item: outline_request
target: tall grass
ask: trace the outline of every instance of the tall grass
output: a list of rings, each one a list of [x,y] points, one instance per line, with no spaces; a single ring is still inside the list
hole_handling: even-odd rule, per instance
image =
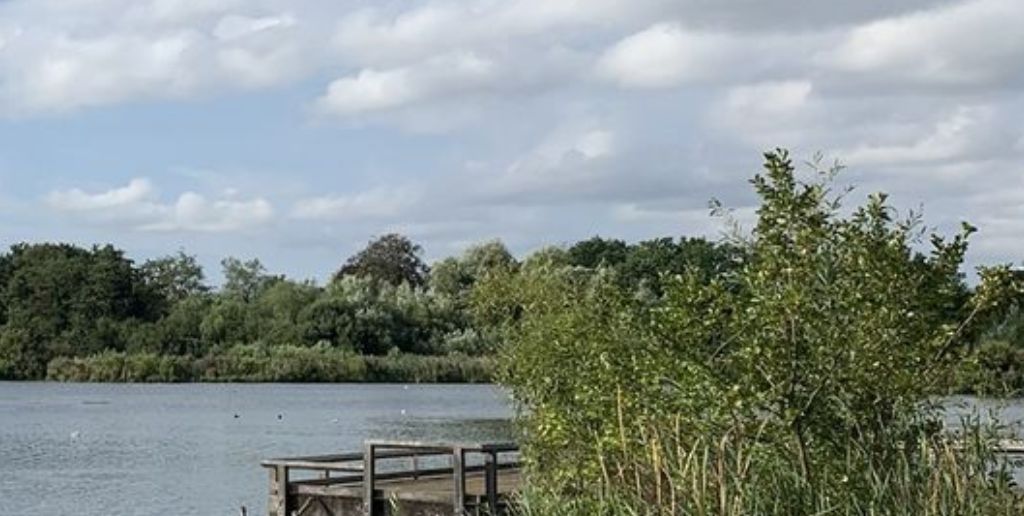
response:
[[[202,357],[158,355],[151,353],[128,353],[108,351],[87,357],[59,357],[49,362],[46,379],[58,381],[103,382],[392,382],[433,383],[438,382],[469,383],[490,381],[494,365],[490,358],[459,355],[428,356],[397,353],[383,356],[366,356],[344,350],[324,347],[238,345],[223,352]]]
[[[636,443],[618,442],[618,449],[594,449],[595,458],[601,466],[601,476],[589,485],[556,485],[532,483],[530,473],[515,510],[521,516],[658,516],[681,515],[705,516],[774,515],[868,515],[979,516],[1024,514],[1024,498],[1012,482],[1011,463],[993,453],[996,435],[975,424],[955,436],[920,433],[917,438],[903,443],[889,443],[885,450],[863,448],[854,438],[843,444],[835,459],[816,460],[815,475],[807,479],[789,450],[779,449],[754,435],[730,433],[716,440],[697,439],[649,428],[644,438],[645,450],[637,449]]]

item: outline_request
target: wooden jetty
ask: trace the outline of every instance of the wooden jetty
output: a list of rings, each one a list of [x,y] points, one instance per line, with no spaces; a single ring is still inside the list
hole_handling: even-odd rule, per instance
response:
[[[512,443],[431,443],[396,441],[367,441],[362,452],[265,460],[261,465],[269,470],[270,480],[268,507],[268,516],[389,516],[397,514],[412,516],[433,516],[496,515],[508,513],[509,497],[518,490],[520,478],[519,447]]]
[[[433,443],[394,441],[366,441],[363,452],[264,460],[261,465],[268,469],[270,478],[268,509],[269,516],[453,516],[507,514],[510,499],[520,488],[519,447],[512,443]],[[1024,455],[1024,441],[1005,439],[991,444],[995,453],[1007,455]]]

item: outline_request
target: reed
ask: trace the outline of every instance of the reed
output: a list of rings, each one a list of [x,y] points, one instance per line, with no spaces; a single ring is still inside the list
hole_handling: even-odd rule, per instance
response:
[[[606,449],[597,459],[608,467],[610,473],[583,487],[570,487],[528,482],[515,507],[520,516],[659,516],[682,515],[705,516],[776,515],[920,515],[929,516],[1014,515],[1024,513],[1024,499],[1012,481],[1010,462],[992,453],[994,434],[977,425],[951,439],[935,434],[890,447],[885,453],[866,449],[854,440],[844,443],[835,456],[815,459],[815,475],[808,480],[790,450],[782,450],[753,436],[733,432],[716,439],[692,439],[653,427],[646,429],[646,454],[629,442],[610,454]]]
[[[129,353],[109,351],[86,357],[59,357],[49,362],[46,379],[57,381],[92,382],[335,382],[482,383],[490,380],[494,368],[493,359],[460,355],[427,356],[397,353],[381,356],[365,356],[341,349],[324,347],[238,345],[219,353],[201,357],[160,355],[152,353]]]

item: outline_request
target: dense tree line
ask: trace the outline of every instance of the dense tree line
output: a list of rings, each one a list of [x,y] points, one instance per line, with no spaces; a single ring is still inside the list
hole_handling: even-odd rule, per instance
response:
[[[209,285],[197,260],[183,251],[137,264],[111,245],[84,248],[66,244],[16,244],[0,257],[0,379],[86,379],[213,380],[274,379],[334,380],[385,379],[384,373],[365,374],[363,365],[335,375],[307,366],[311,359],[301,350],[318,350],[325,362],[362,363],[360,357],[382,357],[375,363],[401,363],[415,371],[410,362],[418,357],[452,357],[446,364],[494,356],[503,338],[499,329],[519,308],[506,301],[514,297],[509,291],[504,298],[479,295],[478,285],[489,278],[492,293],[500,282],[510,289],[518,275],[538,270],[562,270],[576,275],[598,273],[631,298],[651,304],[666,296],[665,286],[687,274],[709,281],[745,265],[743,245],[696,238],[659,238],[633,243],[596,236],[568,246],[547,246],[518,261],[500,241],[484,242],[427,266],[420,246],[403,236],[390,233],[374,240],[342,263],[325,286],[268,272],[258,259],[225,258],[221,263],[224,282],[217,289]],[[951,380],[950,391],[989,394],[1024,394],[1024,313],[1012,310],[1008,316],[983,326],[971,325],[972,354]],[[946,296],[935,296],[933,310],[955,320],[972,292],[959,275]],[[266,364],[246,373],[227,364],[256,355]],[[487,379],[492,362],[484,360],[466,379]],[[926,257],[917,254],[909,263],[928,278]],[[405,376],[457,378],[457,373],[410,373]],[[292,360],[275,371],[269,364]],[[432,368],[443,362],[434,361],[422,367]],[[153,372],[154,358],[162,364]],[[307,367],[306,375],[293,372]],[[403,378],[393,367],[390,374]]]
[[[402,235],[388,234],[376,239],[343,263],[325,286],[270,273],[258,259],[244,260],[231,257],[222,260],[224,283],[218,288],[210,287],[196,258],[183,252],[137,264],[111,245],[84,248],[66,244],[17,244],[0,257],[0,378],[21,379],[226,380],[261,379],[323,380],[403,378],[402,373],[381,364],[403,364],[409,371],[494,355],[500,341],[495,319],[473,299],[477,284],[488,277],[544,266],[609,271],[620,285],[642,297],[660,296],[664,279],[691,269],[712,276],[735,265],[742,258],[735,247],[698,238],[663,238],[634,243],[596,237],[571,246],[544,248],[519,262],[500,241],[485,242],[428,266],[423,260],[421,247]],[[311,355],[352,365],[346,373],[309,372],[305,375],[280,370],[311,363]],[[480,367],[461,376],[479,381],[490,362],[477,362]],[[409,373],[416,377],[457,379],[460,373]],[[415,366],[409,361],[422,356],[453,357],[449,362],[429,361]],[[263,363],[247,371],[240,363]],[[378,368],[365,374],[366,363]],[[382,357],[367,362],[358,357]]]

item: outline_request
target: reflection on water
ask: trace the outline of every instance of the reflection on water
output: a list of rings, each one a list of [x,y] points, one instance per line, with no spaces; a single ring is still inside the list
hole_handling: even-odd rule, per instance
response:
[[[507,395],[493,386],[421,385],[131,385],[0,383],[0,515],[37,516],[73,514],[77,516],[234,516],[244,504],[252,515],[265,512],[267,478],[258,461],[271,457],[321,454],[360,449],[364,438],[461,441],[512,439]]]

